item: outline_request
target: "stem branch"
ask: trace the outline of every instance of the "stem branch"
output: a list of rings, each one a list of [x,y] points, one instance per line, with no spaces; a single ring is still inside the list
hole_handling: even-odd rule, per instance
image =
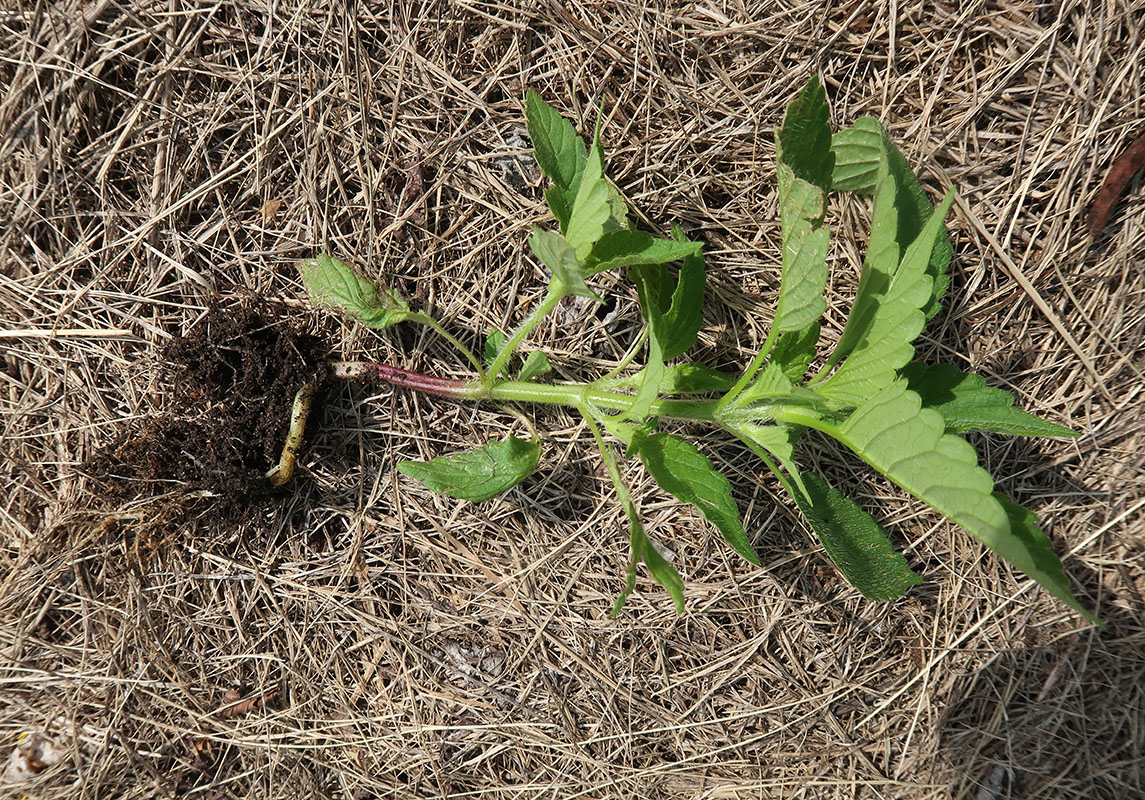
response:
[[[498,376],[516,349],[536,326],[560,301],[566,294],[564,286],[554,279],[550,286],[544,299],[519,326],[507,340],[495,359],[486,372],[485,382],[487,386]]]

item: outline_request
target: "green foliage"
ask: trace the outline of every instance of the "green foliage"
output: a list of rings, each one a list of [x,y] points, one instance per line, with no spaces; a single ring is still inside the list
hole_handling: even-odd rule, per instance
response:
[[[822,224],[834,158],[830,148],[830,132],[827,126],[828,111],[824,92],[817,78],[812,78],[797,100],[790,106],[784,125],[776,136],[778,178],[782,226],[782,284],[773,326],[778,332],[798,332],[817,324],[826,307],[823,295],[828,275],[826,260],[829,241],[828,228]]]
[[[628,454],[636,454],[660,487],[681,501],[694,506],[714,525],[726,541],[746,560],[758,565],[759,561],[742,526],[736,505],[731,495],[731,485],[724,476],[715,469],[714,465],[689,442],[678,436],[662,433],[649,433],[643,427],[622,423],[615,423],[608,427],[628,445]]]
[[[891,195],[883,197],[882,210],[876,197],[875,222],[872,227],[872,236],[890,234],[901,252],[913,241],[934,210],[929,197],[902,154],[889,138],[879,121],[871,117],[861,117],[851,126],[833,135],[831,149],[836,157],[831,181],[835,190],[869,194],[875,193],[880,175],[885,172],[895,175]],[[937,313],[949,282],[947,271],[953,251],[947,232],[942,230],[932,252],[927,271],[934,283],[932,298],[924,310],[928,320]],[[892,205],[894,212],[889,217],[882,211]],[[880,252],[882,247],[871,247]]]
[[[805,493],[796,489],[791,492],[798,507],[818,537],[829,557],[846,579],[866,597],[873,600],[887,600],[901,597],[910,586],[921,583],[922,579],[907,566],[905,558],[896,552],[888,536],[878,523],[856,503],[829,486],[815,473],[801,475]]]
[[[955,198],[951,192],[936,207],[878,121],[868,117],[831,136],[825,91],[814,77],[789,107],[776,137],[782,249],[780,288],[771,332],[750,365],[737,376],[692,361],[671,363],[695,346],[701,325],[706,265],[699,245],[674,226],[668,238],[636,229],[618,190],[608,181],[598,128],[589,147],[569,123],[531,91],[526,100],[528,129],[539,166],[553,182],[544,195],[558,229],[533,228],[527,244],[553,276],[543,303],[509,336],[493,331],[485,342],[484,374],[452,391],[445,380],[387,367],[394,383],[463,399],[560,404],[577,409],[592,433],[630,527],[631,557],[615,612],[635,588],[641,563],[682,611],[686,598],[680,573],[645,530],[607,433],[621,440],[663,491],[694,508],[752,566],[760,563],[739,515],[731,484],[691,442],[657,427],[668,420],[712,425],[737,437],[771,471],[841,574],[870,600],[893,600],[921,581],[874,517],[819,476],[798,467],[796,446],[804,434],[827,435],[851,449],[875,471],[962,527],[1069,606],[1096,620],[1071,594],[1066,574],[1032,513],[994,491],[994,480],[959,433],[974,430],[1033,436],[1071,436],[1074,432],[1014,408],[1012,396],[950,366],[913,363],[914,341],[939,307],[952,250],[944,219]],[[551,366],[540,350],[529,351],[515,381],[507,379],[509,361],[541,319],[569,294],[601,300],[590,284],[605,270],[625,269],[634,286],[646,327],[647,353],[641,369],[625,373],[637,350],[610,374],[584,384],[536,382]],[[817,353],[828,275],[827,197],[831,191],[872,196],[871,231],[857,294],[839,341],[830,354]],[[435,491],[470,500],[492,499],[538,466],[540,441],[511,438],[464,453],[398,467]],[[385,327],[403,319],[441,327],[326,256],[302,267],[313,300],[337,307],[368,324]],[[808,380],[808,368],[817,358],[821,368]]]
[[[383,329],[416,316],[410,310],[408,305],[397,293],[387,289],[380,289],[373,283],[363,278],[342,262],[327,255],[321,255],[302,264],[300,270],[312,302],[316,305],[336,308],[369,327]]]
[[[547,373],[551,371],[551,365],[547,356],[543,351],[536,350],[530,352],[527,356],[517,376],[517,381],[529,381],[536,377]]]
[[[427,462],[401,462],[397,468],[404,474],[421,482],[433,491],[460,499],[475,501],[488,500],[511,488],[536,469],[541,453],[540,441],[510,437],[504,441],[491,441],[471,451],[435,458]]]
[[[1079,435],[1070,429],[1041,419],[1029,413],[1013,407],[1014,397],[1006,391],[986,386],[984,378],[978,375],[963,373],[948,364],[927,365],[914,361],[900,372],[908,381],[909,388],[920,396],[923,405],[937,410],[944,417],[947,433],[961,433],[977,430],[1020,436],[1073,437]]]

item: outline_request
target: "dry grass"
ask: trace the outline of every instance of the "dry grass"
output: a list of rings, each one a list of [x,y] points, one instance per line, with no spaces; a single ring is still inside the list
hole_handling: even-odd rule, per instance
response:
[[[0,407],[0,755],[34,730],[56,738],[65,760],[0,794],[38,798],[425,797],[1139,798],[1145,795],[1145,611],[1142,339],[1145,335],[1145,213],[1141,178],[1096,248],[1085,241],[1084,210],[1109,164],[1145,119],[1145,8],[1137,2],[889,4],[854,2],[829,11],[811,3],[561,4],[446,2],[332,5],[27,0],[0,12],[0,308],[4,395]],[[527,225],[544,217],[537,186],[513,187],[497,160],[521,150],[524,88],[532,87],[583,120],[602,102],[615,180],[655,225],[677,219],[706,239],[713,271],[702,348],[715,361],[741,360],[762,337],[778,277],[771,130],[810,69],[825,76],[837,125],[864,113],[882,117],[932,189],[956,183],[962,195],[952,222],[958,256],[950,307],[929,330],[928,356],[967,363],[1018,393],[1022,406],[1084,433],[1076,442],[975,439],[986,463],[1047,525],[1082,596],[1110,625],[1094,631],[962,534],[876,481],[858,478],[866,505],[880,509],[929,583],[900,603],[872,605],[839,580],[745,454],[724,440],[708,445],[727,464],[766,567],[738,564],[705,526],[641,482],[637,491],[657,537],[672,544],[688,584],[689,612],[679,617],[648,579],[620,618],[607,618],[627,554],[623,519],[572,417],[536,412],[549,441],[544,471],[501,499],[480,506],[433,497],[394,473],[394,462],[496,435],[511,417],[400,393],[340,390],[326,409],[296,494],[259,521],[157,512],[157,500],[109,506],[75,468],[125,423],[162,408],[169,389],[155,362],[158,347],[199,320],[212,297],[233,301],[243,289],[302,305],[295,260],[325,248],[392,282],[469,339],[518,319],[542,288],[540,271],[521,251]],[[587,315],[544,329],[564,378],[582,375],[622,353],[631,331]],[[418,333],[368,334],[322,318],[345,356],[370,353],[407,366],[463,371],[465,364]],[[849,207],[837,229],[836,265],[852,276],[861,258],[863,213]],[[804,454],[845,481],[854,463],[814,449]],[[828,324],[837,335],[852,280],[842,279]]]

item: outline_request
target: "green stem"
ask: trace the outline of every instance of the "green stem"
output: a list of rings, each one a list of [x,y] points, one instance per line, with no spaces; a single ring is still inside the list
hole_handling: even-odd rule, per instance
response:
[[[615,616],[635,589],[636,568],[641,556],[641,545],[646,541],[639,513],[623,479],[615,452],[604,439],[595,420],[592,408],[587,403],[579,405],[579,409],[594,438],[621,505],[630,523],[630,543],[631,557],[626,570],[626,585],[624,591],[615,602],[610,616]]]
[[[632,407],[637,397],[633,395],[597,388],[590,384],[579,383],[561,384],[543,384],[515,381],[500,381],[487,388],[484,397],[501,402],[520,402],[577,407],[587,404],[596,408],[624,412]],[[649,415],[685,420],[702,421],[715,421],[717,400],[658,399],[652,403]]]
[[[720,411],[732,403],[735,399],[750,383],[767,358],[769,354],[776,336],[776,328],[772,326],[761,348],[734,386],[718,402]]]
[[[622,412],[628,411],[636,401],[635,395],[603,389],[589,383],[548,384],[519,381],[498,381],[487,387],[477,380],[467,381],[438,377],[379,363],[363,362],[341,362],[332,365],[332,374],[336,377],[349,380],[368,378],[425,393],[456,400],[490,400],[502,403],[531,403],[579,408],[586,407]],[[717,400],[661,399],[652,402],[648,415],[688,421],[716,422]]]
[[[409,320],[415,321],[425,325],[444,338],[463,354],[475,368],[481,381],[485,382],[485,370],[482,362],[473,352],[447,331],[435,319],[423,314],[418,314]]]
[[[560,301],[567,293],[563,285],[554,278],[551,283],[544,299],[520,325],[509,338],[482,378],[482,382],[489,386],[494,379],[498,376],[516,349],[536,326]]]
[[[840,439],[840,435],[838,426],[823,420],[819,414],[810,409],[787,406],[778,406],[770,410],[772,417],[777,421],[807,427],[825,433],[833,438]]]
[[[615,377],[632,363],[642,348],[649,335],[648,327],[645,327],[641,332],[636,341],[631,347],[624,357],[617,365],[605,375],[595,381],[595,383],[606,385],[612,382]]]

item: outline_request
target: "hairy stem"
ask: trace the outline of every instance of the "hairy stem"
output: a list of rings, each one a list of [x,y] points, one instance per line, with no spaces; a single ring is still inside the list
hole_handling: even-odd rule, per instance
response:
[[[480,380],[485,381],[485,374],[482,361],[467,347],[447,331],[435,320],[425,315],[418,315],[417,320],[444,338],[464,355],[476,369]]]
[[[634,395],[602,389],[586,383],[546,384],[517,381],[498,381],[487,387],[479,381],[466,381],[433,376],[380,363],[362,362],[343,362],[332,365],[333,375],[348,380],[367,378],[449,399],[531,403],[579,408],[586,403],[593,407],[610,411],[624,412],[630,409],[636,400]],[[716,400],[658,399],[651,406],[649,415],[682,420],[715,422]]]
[[[776,336],[776,328],[772,326],[763,344],[749,365],[744,371],[739,379],[733,387],[719,402],[720,411],[731,404],[742,391],[746,388],[762,366],[770,352]]]
[[[486,371],[485,382],[488,384],[498,376],[516,349],[536,326],[560,301],[566,294],[564,286],[555,280],[551,284],[545,297],[541,302],[520,325],[506,341],[500,352]]]
[[[433,376],[380,363],[364,362],[340,362],[331,366],[335,377],[346,379],[372,378],[394,385],[433,395],[454,399],[478,399],[483,396],[483,390],[479,383]]]

